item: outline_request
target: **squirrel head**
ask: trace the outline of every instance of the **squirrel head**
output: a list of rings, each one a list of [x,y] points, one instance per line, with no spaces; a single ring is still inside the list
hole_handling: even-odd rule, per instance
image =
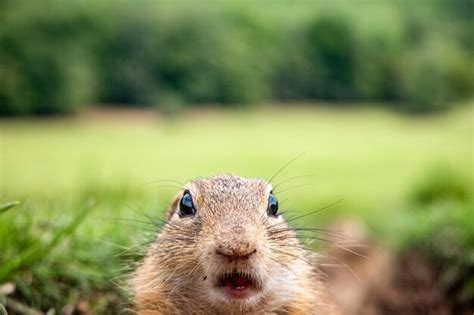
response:
[[[305,253],[298,241],[295,231],[290,228],[278,210],[278,201],[272,190],[272,185],[263,179],[247,179],[232,175],[222,175],[214,177],[194,180],[186,184],[183,190],[176,195],[167,214],[168,218],[167,222],[158,236],[153,251],[158,258],[159,269],[168,268],[171,275],[166,281],[175,281],[174,286],[193,287],[195,294],[207,299],[211,302],[244,309],[253,307],[269,297],[291,298],[296,293],[297,269],[309,267],[300,257]]]

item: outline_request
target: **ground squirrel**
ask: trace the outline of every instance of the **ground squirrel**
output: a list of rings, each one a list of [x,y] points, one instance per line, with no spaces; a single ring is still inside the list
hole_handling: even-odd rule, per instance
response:
[[[146,257],[133,274],[131,281],[134,308],[137,314],[320,314],[332,315],[338,314],[327,296],[319,274],[315,269],[313,257],[300,243],[295,232],[278,211],[278,201],[272,191],[272,184],[262,179],[245,179],[231,174],[194,180],[185,185],[183,190],[176,196],[168,211],[166,223],[149,249]]]

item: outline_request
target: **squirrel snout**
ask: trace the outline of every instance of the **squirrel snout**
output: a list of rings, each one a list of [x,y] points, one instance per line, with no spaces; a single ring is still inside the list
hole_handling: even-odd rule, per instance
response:
[[[247,259],[251,256],[257,252],[256,248],[252,246],[246,246],[231,248],[227,248],[220,246],[215,250],[216,254],[220,256],[226,257],[229,261],[238,260],[243,260]]]
[[[227,257],[230,261],[234,260],[238,260],[247,259],[251,256],[257,252],[256,244],[251,235],[240,225],[236,225],[227,230],[216,239],[215,248],[215,253],[219,256]]]

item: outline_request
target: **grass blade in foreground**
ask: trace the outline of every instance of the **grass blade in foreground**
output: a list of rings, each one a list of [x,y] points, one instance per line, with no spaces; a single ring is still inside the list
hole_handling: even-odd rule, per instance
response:
[[[4,265],[0,267],[0,282],[5,281],[11,274],[25,266],[33,264],[39,260],[53,249],[63,240],[73,233],[83,221],[89,212],[94,206],[88,202],[77,214],[67,226],[58,230],[52,238],[48,242],[31,247],[13,259],[9,261]]]
[[[7,204],[0,205],[0,214],[5,212],[14,207],[20,204],[20,202],[18,201],[12,201],[14,202],[5,203]]]

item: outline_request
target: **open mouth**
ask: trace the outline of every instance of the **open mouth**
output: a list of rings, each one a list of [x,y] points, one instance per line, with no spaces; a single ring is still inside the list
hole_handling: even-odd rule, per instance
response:
[[[239,272],[235,272],[231,273],[225,273],[220,276],[218,282],[218,287],[224,290],[227,295],[232,298],[245,298],[256,292],[258,290],[257,281],[250,274]]]

